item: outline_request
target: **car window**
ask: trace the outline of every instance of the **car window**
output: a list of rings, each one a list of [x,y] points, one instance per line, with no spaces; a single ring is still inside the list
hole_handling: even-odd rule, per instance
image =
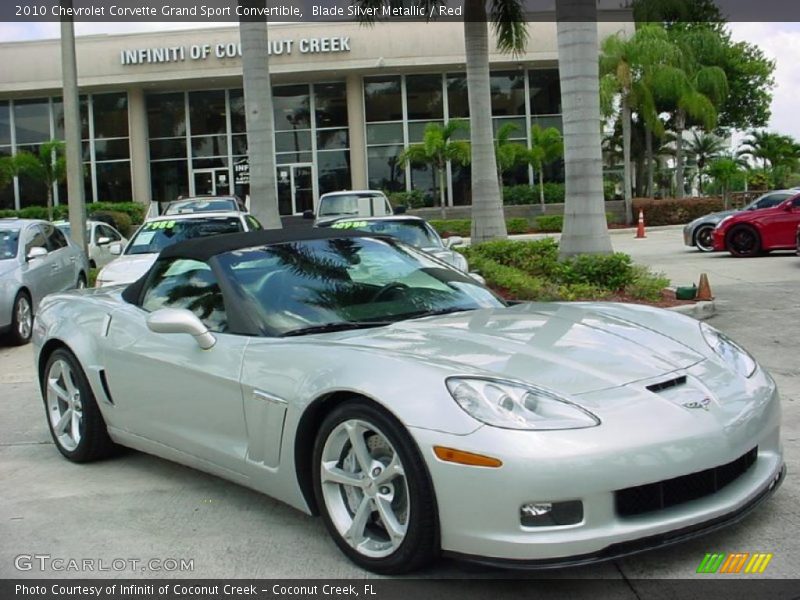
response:
[[[179,201],[169,204],[164,214],[167,215],[172,215],[190,213],[208,212],[231,211],[238,210],[238,206],[234,198],[201,198],[199,199]]]
[[[263,227],[257,219],[251,216],[247,216],[246,218],[248,226],[251,231],[263,230]]]
[[[407,244],[420,248],[440,247],[441,244],[428,228],[424,222],[410,220],[406,221],[398,220],[354,220],[348,219],[335,222],[330,227],[336,229],[356,229],[393,237]]]
[[[30,227],[26,233],[25,255],[27,255],[33,247],[40,247],[49,251],[48,248],[46,238],[42,230],[37,224],[32,227]]]
[[[113,243],[115,241],[119,241],[122,239],[120,235],[117,231],[110,227],[102,224],[97,226],[97,238],[105,237],[110,239]]]
[[[62,231],[50,223],[40,225],[44,232],[46,243],[46,247],[49,252],[55,251],[65,247],[69,244],[68,243]]]
[[[0,229],[0,260],[9,259],[16,257],[18,251],[20,231],[19,229]]]
[[[184,240],[220,234],[242,232],[244,227],[238,215],[229,217],[208,217],[177,220],[165,220],[151,221],[144,224],[132,239],[125,254],[137,254],[158,253],[164,248]]]
[[[792,207],[795,208],[800,208],[800,197],[793,199],[792,203]]]
[[[162,261],[158,263],[146,286],[141,307],[146,311],[150,312],[163,308],[178,308],[190,310],[212,331],[223,332],[227,329],[227,319],[222,294],[215,276],[207,263],[200,261],[185,259],[177,259],[173,261]]]
[[[757,201],[755,208],[759,209],[770,208],[776,206],[791,196],[788,194],[771,194],[764,197]]]

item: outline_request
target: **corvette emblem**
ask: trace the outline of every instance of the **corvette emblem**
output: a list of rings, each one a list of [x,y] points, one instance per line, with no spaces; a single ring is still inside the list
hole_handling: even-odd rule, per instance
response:
[[[683,403],[682,406],[691,409],[702,409],[708,412],[711,402],[711,398],[705,397],[698,401],[694,401]]]

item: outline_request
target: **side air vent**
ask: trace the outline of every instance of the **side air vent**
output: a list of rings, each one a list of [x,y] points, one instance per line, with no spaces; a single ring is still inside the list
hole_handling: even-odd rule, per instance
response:
[[[685,375],[679,377],[661,382],[656,383],[646,386],[648,390],[654,393],[658,393],[663,391],[669,389],[683,385],[685,385],[687,381],[687,377]]]
[[[114,404],[113,398],[111,395],[108,384],[106,375],[105,370],[100,370],[99,375],[104,394],[110,403]]]

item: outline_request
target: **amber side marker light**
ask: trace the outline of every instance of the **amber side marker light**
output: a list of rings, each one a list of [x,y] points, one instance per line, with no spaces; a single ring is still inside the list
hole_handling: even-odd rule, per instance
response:
[[[433,450],[436,457],[443,461],[472,466],[476,466],[497,468],[502,466],[502,461],[495,458],[446,447],[434,446]]]

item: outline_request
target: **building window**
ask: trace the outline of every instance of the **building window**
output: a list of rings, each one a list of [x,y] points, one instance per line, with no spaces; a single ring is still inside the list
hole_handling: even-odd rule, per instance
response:
[[[277,86],[273,88],[273,102],[274,124],[276,131],[306,130],[311,128],[310,117],[310,93],[308,85],[292,85],[290,86]]]
[[[388,77],[365,78],[364,83],[365,105],[365,118],[367,122],[394,121],[403,121],[403,116],[401,86],[401,80],[400,76]]]
[[[438,75],[406,75],[407,120],[419,120],[431,121],[443,119],[443,95],[442,76]]]
[[[37,100],[20,100],[14,102],[14,116],[16,139],[16,144],[21,145],[42,143],[51,139],[49,99],[39,99]]]
[[[531,115],[560,115],[561,111],[561,100],[559,75],[557,69],[538,69],[529,71],[529,82]]]
[[[397,160],[403,149],[402,145],[368,147],[367,152],[368,178],[369,189],[384,190],[388,192],[405,191],[405,169],[403,164]]]
[[[448,107],[448,115],[450,119],[459,118],[469,118],[469,113],[468,91],[467,89],[466,76],[463,74],[448,74],[447,79]]]
[[[347,127],[348,123],[346,88],[345,83],[327,83],[325,84],[314,84],[315,108],[315,120],[317,128]]]
[[[129,134],[128,127],[127,93],[111,93],[109,94],[92,94],[92,104],[94,123],[94,135],[95,139],[104,138],[127,138]]]
[[[148,118],[149,139],[175,137],[180,137],[186,135],[186,114],[184,93],[171,93],[167,94],[160,94],[148,95],[146,99]]]

